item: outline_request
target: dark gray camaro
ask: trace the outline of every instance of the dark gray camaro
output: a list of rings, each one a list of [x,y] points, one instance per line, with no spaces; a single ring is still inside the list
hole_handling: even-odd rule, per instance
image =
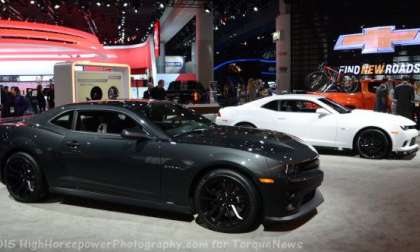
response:
[[[73,195],[127,204],[131,204],[192,214],[197,213],[202,223],[210,229],[223,232],[244,232],[258,226],[261,222],[265,224],[292,220],[307,214],[316,208],[323,200],[317,189],[323,180],[323,173],[319,168],[318,154],[314,149],[296,138],[276,132],[245,128],[216,126],[207,119],[179,106],[166,102],[138,100],[96,102],[66,105],[24,120],[4,122],[0,125],[0,139],[1,181],[5,183],[12,197],[21,202],[35,202],[44,199],[49,192]]]

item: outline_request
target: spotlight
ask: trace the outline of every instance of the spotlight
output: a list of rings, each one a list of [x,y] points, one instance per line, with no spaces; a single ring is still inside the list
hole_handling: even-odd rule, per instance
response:
[[[123,5],[123,7],[127,7],[128,5],[128,3],[126,1]]]
[[[109,7],[108,8],[112,5],[109,3],[105,5],[107,6],[105,7]]]
[[[164,9],[165,7],[166,6],[162,3],[160,3],[159,6],[160,9]]]
[[[211,11],[209,8],[205,8],[205,12],[208,13],[212,12]]]
[[[34,5],[36,3],[34,2],[36,1],[32,0],[30,2],[30,4]]]
[[[101,2],[97,2],[96,4],[99,8],[101,6]]]
[[[258,12],[259,10],[258,6],[254,6],[253,10],[255,11],[253,12]]]
[[[58,5],[57,3],[55,6],[54,4],[54,9],[59,9],[60,7],[59,3]]]

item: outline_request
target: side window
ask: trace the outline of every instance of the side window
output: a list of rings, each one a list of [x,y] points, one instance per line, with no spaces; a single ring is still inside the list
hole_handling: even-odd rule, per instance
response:
[[[263,108],[264,108],[275,111],[280,111],[280,101],[279,101],[275,100],[277,101],[272,101],[264,105],[263,104]]]
[[[74,112],[72,111],[65,113],[56,118],[51,121],[51,123],[62,128],[69,129],[69,130],[72,129],[73,118]]]
[[[121,134],[124,129],[129,129],[138,127],[141,128],[133,119],[126,115],[122,113],[111,111],[79,111],[78,114],[76,128],[77,131],[105,134]]]
[[[280,111],[288,112],[307,113],[316,113],[316,110],[321,107],[320,106],[310,101],[300,100],[286,100],[282,102],[281,106]]]

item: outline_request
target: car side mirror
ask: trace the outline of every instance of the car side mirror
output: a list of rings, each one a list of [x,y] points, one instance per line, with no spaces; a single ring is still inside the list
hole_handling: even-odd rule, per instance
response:
[[[145,140],[150,140],[154,138],[152,137],[144,132],[144,131],[137,129],[125,129],[124,131],[123,129],[121,136],[124,138],[130,139]]]
[[[316,113],[320,115],[321,116],[325,116],[330,114],[326,109],[322,108],[318,108],[316,111]]]

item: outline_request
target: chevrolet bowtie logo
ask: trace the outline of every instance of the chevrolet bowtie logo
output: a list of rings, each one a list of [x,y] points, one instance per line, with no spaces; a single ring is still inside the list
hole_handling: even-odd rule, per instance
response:
[[[362,54],[381,53],[390,53],[395,52],[395,46],[420,45],[420,29],[395,30],[395,26],[387,26],[383,27],[366,28],[362,30],[364,31],[359,34],[341,35],[338,39],[334,48],[334,50],[339,50],[362,49]]]

